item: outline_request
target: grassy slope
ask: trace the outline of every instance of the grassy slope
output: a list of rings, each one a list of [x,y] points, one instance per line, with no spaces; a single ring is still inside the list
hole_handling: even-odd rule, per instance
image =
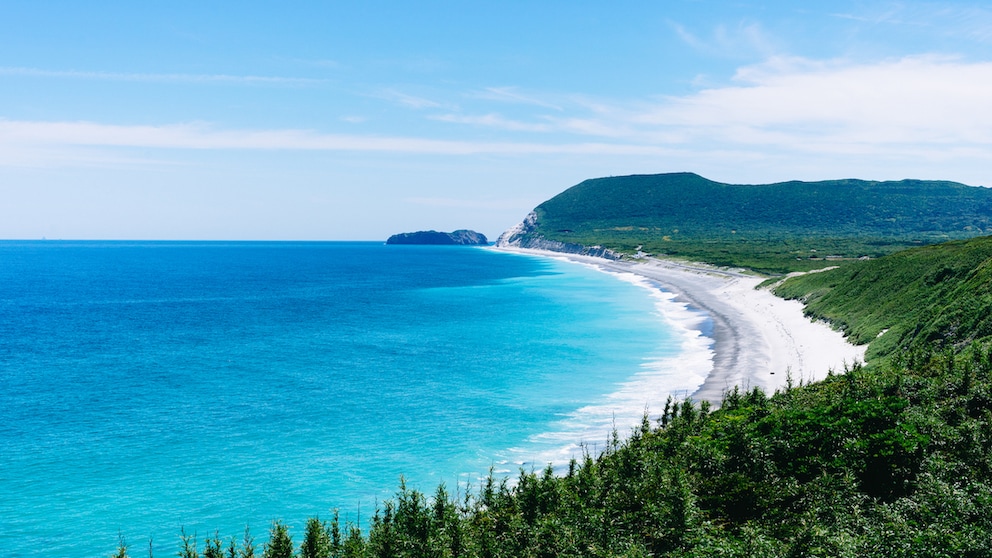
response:
[[[632,253],[640,245],[645,251],[773,272],[814,269],[828,265],[823,256],[875,257],[917,245],[934,243],[992,232],[992,191],[949,182],[908,180],[896,182],[841,180],[814,182],[789,182],[765,185],[733,185],[714,182],[689,172],[604,178],[584,181],[538,206],[537,234],[549,239],[588,245],[600,245]]]
[[[807,315],[830,321],[843,331],[856,343],[870,343],[867,359],[891,355],[902,348],[926,345],[959,349],[974,341],[992,339],[992,236],[912,249],[875,260],[851,263],[836,269],[787,279],[774,290],[779,296],[805,301]]]

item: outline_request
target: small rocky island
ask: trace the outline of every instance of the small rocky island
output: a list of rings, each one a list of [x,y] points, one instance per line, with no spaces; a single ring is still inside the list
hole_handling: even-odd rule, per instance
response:
[[[387,239],[386,244],[425,245],[487,245],[489,242],[485,235],[471,230],[458,230],[451,232],[440,232],[431,230],[406,233],[402,233],[393,235]]]

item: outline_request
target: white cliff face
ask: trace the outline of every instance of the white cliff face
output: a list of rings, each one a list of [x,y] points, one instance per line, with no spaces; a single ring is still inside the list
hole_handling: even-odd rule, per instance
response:
[[[598,246],[589,247],[578,244],[546,239],[539,235],[533,234],[537,227],[537,212],[530,212],[522,222],[502,233],[496,242],[496,247],[512,247],[541,250],[598,257],[613,260],[620,260],[623,255],[609,249]]]
[[[507,230],[500,235],[496,242],[496,247],[521,247],[523,236],[534,230],[536,226],[537,216],[535,212],[530,212],[524,220],[524,221]]]

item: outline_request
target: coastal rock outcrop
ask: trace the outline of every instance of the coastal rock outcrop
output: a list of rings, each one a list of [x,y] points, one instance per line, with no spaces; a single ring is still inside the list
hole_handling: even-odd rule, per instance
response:
[[[569,243],[547,239],[536,232],[538,215],[531,211],[523,221],[500,235],[496,242],[496,247],[513,247],[542,250],[598,257],[613,260],[620,260],[624,255],[601,246],[586,246],[574,243]]]
[[[396,234],[391,236],[387,239],[386,244],[423,245],[487,245],[489,242],[485,235],[475,231],[462,229],[451,232],[440,232],[432,230]]]

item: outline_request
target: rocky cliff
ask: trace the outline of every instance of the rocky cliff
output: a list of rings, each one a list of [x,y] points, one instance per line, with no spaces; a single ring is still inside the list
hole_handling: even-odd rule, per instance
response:
[[[622,254],[600,246],[589,246],[546,239],[536,232],[537,216],[536,212],[531,212],[524,221],[501,234],[496,243],[496,247],[513,247],[542,250],[599,257],[614,260],[622,259]]]

